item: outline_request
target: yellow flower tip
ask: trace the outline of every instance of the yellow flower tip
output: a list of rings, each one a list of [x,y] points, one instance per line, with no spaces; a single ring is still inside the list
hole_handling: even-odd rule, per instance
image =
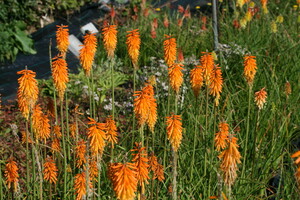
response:
[[[190,83],[192,87],[195,97],[199,97],[198,96],[200,92],[200,90],[203,85],[203,67],[201,66],[195,66],[195,68],[191,70],[190,75]]]
[[[265,102],[266,104],[267,92],[266,93],[265,88],[262,88],[261,90],[255,93],[255,102],[259,109],[259,110],[263,109]]]
[[[19,169],[16,162],[15,162],[13,157],[11,157],[7,160],[7,164],[5,166],[5,170],[4,175],[6,179],[6,183],[9,190],[11,187],[12,184],[13,186],[13,190],[16,191],[17,189],[18,184],[19,180],[19,176],[18,171]]]
[[[127,31],[128,33],[126,43],[129,56],[132,62],[134,67],[137,69],[138,67],[138,62],[140,51],[140,46],[141,42],[140,35],[138,29],[133,30],[131,31]]]
[[[277,30],[277,25],[276,21],[273,20],[271,23],[271,32],[273,33],[277,33],[278,29]]]
[[[183,75],[182,70],[185,68],[181,67],[185,65],[179,63],[175,63],[170,67],[168,69],[168,74],[169,76],[170,84],[174,91],[178,94],[181,86],[183,82]]]
[[[173,115],[165,118],[168,120],[166,121],[167,125],[167,132],[168,140],[170,141],[172,148],[175,152],[177,152],[180,146],[182,138],[182,120],[180,115]]]
[[[66,91],[67,84],[69,81],[67,64],[66,60],[62,58],[62,55],[57,55],[59,56],[54,57],[52,61],[52,74],[54,85],[58,93],[60,100],[63,101],[64,97],[65,89]]]
[[[69,32],[68,25],[57,25],[56,28],[57,26],[56,37],[57,47],[59,51],[63,54],[65,54],[67,51],[69,44]]]
[[[165,35],[166,38],[163,44],[164,46],[164,58],[166,63],[170,68],[173,65],[176,59],[177,51],[176,43],[176,39],[169,35]]]
[[[25,69],[18,72],[17,73],[17,74],[22,75],[18,80],[19,85],[17,94],[18,102],[19,109],[24,117],[28,119],[30,111],[32,110],[37,101],[39,92],[38,87],[38,83],[36,79],[35,80],[36,74],[36,73],[30,70]]]
[[[255,56],[246,55],[245,57],[244,55],[244,75],[249,85],[252,85],[254,78],[256,73],[257,67]]]
[[[276,22],[281,24],[282,22],[283,24],[284,18],[282,15],[279,15],[278,17],[277,15]]]
[[[114,53],[116,48],[117,42],[117,29],[116,25],[110,25],[102,29],[102,31],[104,47],[106,49],[108,57],[111,59],[114,57]]]
[[[44,162],[44,168],[43,172],[44,176],[44,180],[48,181],[49,182],[51,183],[49,184],[56,184],[57,180],[57,174],[58,170],[54,161],[51,157],[49,157],[46,160],[45,164]]]

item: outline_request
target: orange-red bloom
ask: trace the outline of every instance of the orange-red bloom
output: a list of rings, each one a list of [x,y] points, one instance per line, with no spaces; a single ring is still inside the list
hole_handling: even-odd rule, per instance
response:
[[[261,0],[262,8],[263,8],[263,12],[266,14],[269,12],[267,6],[268,0]]]
[[[95,35],[96,34],[91,34],[87,33],[84,37],[84,44],[82,48],[80,50],[80,54],[79,56],[80,62],[83,68],[86,75],[89,76],[91,71],[94,58],[96,52],[97,44],[97,39]]]
[[[137,170],[133,163],[127,163],[123,164],[121,163],[117,163],[111,166],[111,171],[113,186],[118,200],[133,200],[136,196],[135,192],[137,191],[137,181],[138,183],[137,176]]]
[[[35,80],[36,73],[30,70],[23,70],[16,73],[22,75],[18,80],[19,87],[17,92],[19,109],[25,118],[28,119],[30,111],[32,110],[37,101],[39,92],[38,89],[38,84],[36,78]]]
[[[294,162],[297,166],[298,164],[298,168],[295,174],[296,179],[299,185],[300,183],[300,151],[298,151],[291,155],[292,158],[297,158]]]
[[[252,85],[256,72],[257,68],[256,60],[254,59],[257,57],[253,56],[245,56],[244,59],[244,75],[249,85]]]
[[[171,36],[167,35],[165,35],[166,39],[163,44],[164,46],[164,57],[166,64],[170,67],[175,63],[177,51],[176,43],[176,39]]]
[[[132,154],[134,158],[132,160],[137,170],[137,176],[138,182],[143,188],[145,182],[146,183],[148,184],[149,176],[149,172],[148,170],[149,166],[148,162],[149,164],[148,154],[147,156],[146,148],[141,146],[141,144],[137,143],[135,143],[135,146],[133,150],[130,150],[135,152],[137,152]]]
[[[130,58],[132,62],[134,67],[137,69],[138,67],[138,62],[140,51],[140,47],[141,41],[140,36],[138,30],[139,29],[136,29],[132,31],[127,31],[128,33],[126,42],[127,46],[128,53]]]
[[[41,105],[36,105],[34,109],[33,110],[32,119],[32,123],[33,131],[34,131],[36,135],[36,139],[39,140],[39,139],[44,141],[46,144],[46,138],[47,140],[50,136],[50,125],[49,120],[47,116],[43,114],[42,110],[40,106]]]
[[[134,97],[135,95],[136,97],[134,100],[134,111],[136,116],[139,120],[139,124],[143,126],[146,122],[152,132],[154,131],[154,127],[156,123],[157,119],[157,106],[156,101],[154,97],[154,90],[152,85],[150,84],[146,84],[146,86],[141,90],[143,91],[135,91]]]
[[[182,137],[182,127],[181,116],[179,115],[173,115],[169,117],[165,117],[167,118],[167,135],[169,140],[170,140],[172,147],[175,152],[178,150],[181,143]]]
[[[217,107],[219,103],[220,94],[222,91],[223,80],[222,76],[222,72],[220,67],[215,67],[212,71],[210,77],[209,85],[210,93],[211,95],[215,97],[215,103]]]
[[[59,98],[60,96],[61,101],[63,100],[65,91],[67,86],[68,80],[69,82],[68,73],[67,62],[60,56],[62,55],[57,55],[59,56],[54,57],[52,63],[52,75],[55,87],[58,92]]]
[[[214,60],[212,54],[213,53],[207,52],[202,52],[203,55],[201,56],[200,61],[203,68],[203,77],[204,75],[205,84],[208,86],[210,82],[210,77],[212,72],[214,68]]]
[[[114,144],[118,143],[117,142],[117,134],[118,136],[117,130],[116,123],[112,118],[112,116],[109,116],[106,120],[106,130],[107,140],[110,144],[111,143],[112,148],[114,148]]]
[[[106,49],[108,57],[111,58],[115,57],[114,56],[114,52],[116,48],[117,42],[117,34],[116,25],[111,25],[102,29],[103,39],[104,44],[104,48]]]
[[[229,137],[228,139],[229,133],[229,125],[225,122],[221,122],[219,125],[219,132],[215,134],[215,146],[217,150],[218,151],[222,150],[226,148],[229,141]]]
[[[94,119],[90,118],[89,117],[90,122],[87,124],[91,125],[93,125],[88,128],[88,138],[92,139],[91,140],[90,143],[91,147],[91,151],[93,155],[98,155],[98,154],[102,155],[105,146],[106,134],[106,124],[104,123],[97,123]]]
[[[6,177],[6,183],[9,189],[13,183],[13,188],[15,192],[17,189],[18,184],[19,180],[19,176],[18,171],[19,169],[16,162],[14,161],[13,157],[12,157],[7,160],[7,163],[5,167],[5,172],[4,176]]]
[[[179,90],[183,82],[183,75],[182,70],[185,68],[182,68],[183,64],[174,63],[171,67],[168,68],[168,71],[170,83],[171,86],[178,95],[179,91]]]
[[[267,91],[266,93],[265,88],[262,88],[260,91],[256,92],[255,93],[255,102],[259,109],[260,110],[261,110],[266,102],[267,95]]]
[[[67,51],[69,44],[69,32],[68,25],[57,25],[56,28],[57,26],[56,37],[57,47],[59,51],[63,54],[65,54]]]
[[[51,157],[48,157],[46,160],[45,164],[44,162],[44,171],[43,169],[44,178],[45,180],[51,182],[49,183],[53,183],[56,184],[57,180],[57,174],[58,170],[54,161]]]
[[[86,162],[85,153],[86,155],[86,142],[82,139],[78,141],[76,146],[75,149],[76,165],[77,168],[79,168],[83,166]]]
[[[218,156],[221,160],[221,165],[220,167],[223,174],[225,184],[229,185],[233,185],[234,182],[237,177],[237,172],[238,168],[237,164],[240,163],[241,156],[238,150],[237,140],[238,139],[232,136],[230,139],[229,143],[229,147],[225,150]]]
[[[190,81],[195,97],[198,97],[200,90],[203,84],[203,70],[202,66],[195,66],[195,68],[191,70],[190,75]]]

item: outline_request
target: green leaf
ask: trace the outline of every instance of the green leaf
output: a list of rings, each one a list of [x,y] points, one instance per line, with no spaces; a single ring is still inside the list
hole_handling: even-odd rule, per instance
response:
[[[16,39],[21,45],[21,50],[27,53],[34,54],[36,54],[36,51],[30,47],[33,46],[33,42],[32,39],[29,38],[25,32],[20,30],[20,29],[16,27],[16,31],[15,31],[14,35]]]

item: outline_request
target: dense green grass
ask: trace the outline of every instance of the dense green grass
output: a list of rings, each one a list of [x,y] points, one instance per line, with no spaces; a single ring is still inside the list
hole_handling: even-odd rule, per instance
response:
[[[194,96],[189,81],[189,72],[195,65],[187,63],[187,59],[198,63],[202,51],[213,52],[213,42],[210,17],[207,19],[207,31],[200,30],[202,23],[201,19],[202,15],[185,20],[182,27],[177,27],[177,19],[182,16],[177,13],[170,13],[166,10],[151,14],[147,18],[140,16],[137,21],[128,20],[123,24],[118,26],[118,42],[116,54],[117,63],[114,70],[122,74],[123,80],[116,89],[116,101],[120,103],[129,102],[133,103],[132,75],[133,71],[127,52],[125,43],[127,31],[139,28],[142,42],[136,89],[140,90],[147,79],[152,75],[156,75],[157,84],[155,90],[158,107],[158,119],[154,135],[146,128],[144,132],[146,146],[149,152],[153,150],[165,167],[165,179],[163,183],[156,182],[153,186],[158,188],[153,194],[150,183],[146,188],[147,199],[172,199],[168,189],[172,181],[172,154],[169,141],[166,142],[166,131],[165,118],[178,107],[178,114],[182,115],[183,129],[183,139],[178,154],[178,199],[207,199],[211,196],[218,196],[222,190],[229,199],[268,199],[266,191],[270,189],[269,182],[275,175],[280,177],[277,193],[273,195],[276,199],[299,199],[299,188],[294,178],[295,167],[290,155],[297,150],[296,141],[300,139],[299,117],[300,87],[299,74],[300,70],[299,19],[299,10],[292,8],[296,1],[280,1],[268,5],[270,14],[263,14],[260,10],[247,25],[245,29],[237,29],[232,25],[234,19],[240,19],[244,16],[247,5],[243,10],[237,9],[234,14],[226,5],[221,9],[219,25],[221,47],[216,53],[218,58],[217,62],[222,70],[224,82],[219,107],[214,106],[212,97],[206,98],[206,90],[204,86],[197,101]],[[214,134],[218,131],[218,124],[225,120],[230,126],[230,131],[238,138],[239,150],[242,155],[242,162],[239,166],[238,178],[230,191],[222,182],[222,173],[219,169],[220,161],[213,145]],[[181,48],[185,58],[184,83],[181,89],[181,94],[178,105],[174,104],[175,94],[163,86],[168,85],[167,69],[163,61],[163,48],[164,34],[169,34],[177,38],[177,47]],[[129,150],[133,148],[132,143],[140,141],[139,129],[132,129],[133,108],[116,107],[116,118],[119,134],[119,141],[114,151],[114,162],[121,162],[130,161]],[[83,81],[75,88],[68,88],[67,94],[70,108],[77,103],[84,116],[80,116],[80,137],[86,139],[86,128],[84,124],[90,112],[88,98],[79,97],[81,88],[87,83]],[[114,197],[110,181],[107,177],[107,164],[110,159],[110,149],[106,147],[101,164],[101,172],[100,183],[94,183],[95,193],[91,197],[101,199],[113,199]],[[74,199],[73,178],[79,170],[75,168],[73,159],[69,159],[68,163],[72,168],[71,172],[59,171],[59,181],[52,193],[52,200],[63,196],[63,173],[67,173],[67,192],[65,199]],[[248,107],[249,90],[243,74],[243,57],[246,53],[256,56],[258,69],[254,80],[253,89],[250,94],[250,107]],[[96,87],[101,87],[101,73],[109,70],[109,65],[106,61],[106,56],[100,36],[94,72]],[[25,189],[26,174],[23,170],[20,174],[20,192],[14,195],[19,198],[37,199],[38,189],[38,183],[33,184],[37,189],[36,194],[32,192],[27,193]],[[254,102],[254,93],[264,87],[268,94],[266,106],[260,112]],[[98,122],[111,113],[103,108],[109,103],[101,100],[97,104],[97,110]],[[151,22],[154,17],[158,18],[159,26],[157,30],[157,38],[151,38]],[[13,153],[20,165],[25,165],[24,161],[19,158],[14,151],[5,149],[2,159],[2,163]],[[274,34],[271,30],[271,24],[280,14],[284,17],[283,23],[277,23],[278,31]],[[1,183],[4,200],[13,197],[2,180]],[[49,183],[43,182],[44,189],[43,194],[46,200],[49,196]],[[165,14],[169,14],[170,26],[166,29],[162,24]],[[110,84],[101,95],[107,100],[111,97]],[[285,93],[285,84],[288,80],[291,85],[292,93],[287,97]],[[41,152],[49,154],[50,150],[42,145],[35,145]],[[74,149],[74,142],[71,138],[67,143],[67,151]],[[72,75],[72,82],[85,79],[81,75]],[[62,168],[63,160],[61,155],[57,154],[57,164]],[[246,139],[247,118],[249,108],[249,137]],[[6,137],[12,133],[6,133],[4,128],[0,134]],[[69,121],[74,122],[74,114],[70,112]],[[17,121],[22,130],[24,121]],[[224,44],[230,45],[229,50],[224,50]],[[39,160],[42,164],[45,157],[41,156]],[[246,140],[248,148],[245,153]],[[5,165],[1,165],[3,172]]]

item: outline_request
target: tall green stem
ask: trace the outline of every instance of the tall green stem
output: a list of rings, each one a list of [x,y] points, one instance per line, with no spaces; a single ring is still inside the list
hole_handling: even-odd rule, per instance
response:
[[[26,124],[26,185],[28,196],[27,196],[28,198],[30,189],[29,184],[29,178],[30,180],[29,173],[29,158],[30,160],[29,155],[29,141],[28,143],[29,136],[28,123],[29,123],[27,119]],[[2,180],[1,178],[0,180]]]
[[[245,147],[243,156],[244,158],[242,172],[242,177],[244,178],[246,162],[247,158],[247,152],[249,136],[250,119],[251,102],[252,85],[248,85],[248,108],[247,117],[246,132]]]
[[[67,157],[65,139],[64,126],[63,121],[64,123],[63,108],[63,100],[61,100],[60,106],[61,122],[62,137],[63,147],[64,166],[64,171],[63,175],[64,179],[63,188],[64,193],[63,195],[65,200],[67,197]]]
[[[115,113],[115,96],[114,92],[115,94],[114,78],[114,58],[110,58],[110,62],[108,63],[110,63],[111,75],[111,82],[112,98],[112,118],[114,121]]]

